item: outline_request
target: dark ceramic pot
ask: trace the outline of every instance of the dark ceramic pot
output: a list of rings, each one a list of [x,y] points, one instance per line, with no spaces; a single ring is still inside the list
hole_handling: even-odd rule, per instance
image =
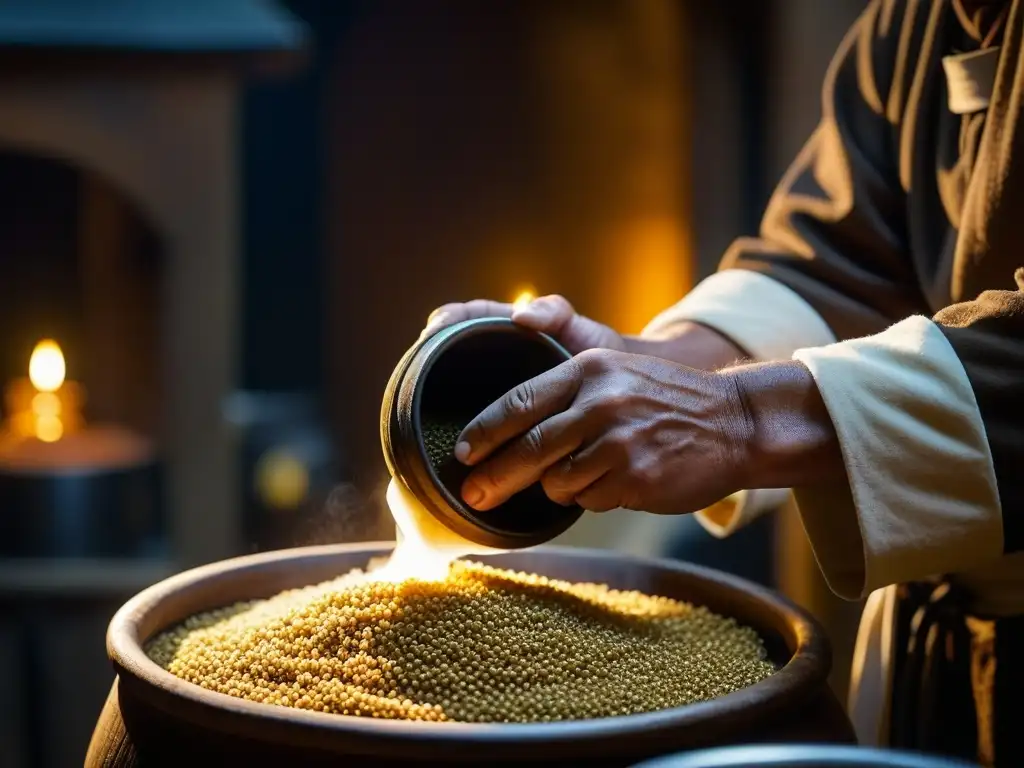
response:
[[[718,748],[693,752],[686,754],[655,759],[638,764],[635,768],[974,768],[974,764],[946,758],[912,752],[833,745],[768,745]]]
[[[372,761],[366,765],[535,764],[632,765],[641,760],[689,749],[737,743],[782,742],[853,742],[852,728],[826,683],[831,661],[829,645],[819,626],[808,614],[777,594],[730,575],[674,562],[626,558],[607,552],[547,547],[484,558],[489,563],[572,581],[594,581],[699,603],[759,630],[780,671],[758,684],[712,701],[658,712],[586,721],[534,724],[419,723],[358,718],[257,704],[202,689],[166,673],[146,657],[141,646],[147,639],[193,614],[241,600],[270,596],[280,591],[330,579],[389,551],[388,545],[340,545],[273,552],[225,561],[185,572],[149,588],[128,602],[115,616],[108,631],[108,651],[118,677],[90,748],[86,766],[211,764],[232,765],[341,765],[346,758]]]
[[[505,318],[483,318],[455,324],[419,341],[407,351],[394,370],[383,397],[381,417],[381,444],[389,471],[396,480],[405,484],[427,511],[449,529],[468,540],[486,547],[504,550],[527,548],[548,542],[570,528],[584,512],[578,505],[561,506],[548,498],[538,482],[516,494],[502,504],[482,515],[461,501],[461,486],[470,470],[453,459],[434,466],[425,447],[424,425],[430,421],[462,428],[482,410],[519,385],[569,360],[572,356],[551,337],[520,326]]]

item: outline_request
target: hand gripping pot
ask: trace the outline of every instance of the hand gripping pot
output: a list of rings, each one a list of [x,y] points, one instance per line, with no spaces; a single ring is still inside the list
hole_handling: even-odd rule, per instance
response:
[[[570,359],[571,355],[550,337],[521,327],[504,318],[485,318],[458,323],[419,341],[405,353],[393,372],[384,395],[381,418],[381,437],[385,460],[395,480],[405,485],[430,515],[454,533],[474,543],[491,548],[509,550],[530,547],[547,542],[570,528],[584,511],[576,505],[566,507],[549,500],[538,483],[518,493],[498,507],[481,513],[463,503],[460,488],[470,469],[456,460],[452,452],[457,434],[488,405],[522,383]]]

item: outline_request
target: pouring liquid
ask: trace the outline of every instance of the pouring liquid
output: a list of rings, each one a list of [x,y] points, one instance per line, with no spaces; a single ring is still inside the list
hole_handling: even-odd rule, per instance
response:
[[[396,546],[387,562],[372,573],[375,579],[397,582],[413,579],[432,581],[445,580],[453,561],[466,556],[493,554],[505,551],[476,544],[451,531],[432,516],[401,481],[391,478],[385,497],[396,526]]]

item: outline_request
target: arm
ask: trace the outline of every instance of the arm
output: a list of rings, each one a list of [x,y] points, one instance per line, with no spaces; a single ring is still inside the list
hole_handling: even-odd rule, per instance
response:
[[[753,363],[707,373],[651,356],[592,349],[512,390],[486,408],[465,428],[454,453],[473,468],[462,487],[465,501],[483,512],[539,480],[550,499],[598,511],[623,508],[673,515],[702,509],[740,487],[793,486],[807,532],[829,585],[842,597],[859,598],[878,587],[944,572],[965,572],[1021,548],[1019,525],[1002,526],[1002,504],[1017,506],[1024,497],[1024,480],[1018,472],[1024,458],[1024,415],[1012,408],[1024,365],[1024,270],[1017,271],[1022,290],[986,292],[975,301],[951,307],[931,320],[916,314],[878,334],[795,352],[791,361]]]
[[[652,335],[642,336],[624,337],[625,351],[634,354],[648,355],[683,364],[701,370],[712,371],[749,360],[750,356],[722,333],[704,325],[695,322],[683,321],[673,326],[670,333],[665,334],[663,338],[657,338]]]
[[[1024,533],[1019,516],[1002,514],[1024,508],[1024,412],[1018,401],[1024,366],[1024,270],[1016,270],[1017,291],[988,291],[976,300],[948,307],[930,320],[916,315],[876,335],[794,353],[796,361],[740,367],[728,372],[742,394],[750,416],[749,483],[784,483],[793,487],[818,560],[832,588],[843,597],[858,598],[879,587],[941,573],[965,571],[1024,548]]]
[[[914,23],[904,1],[875,0],[852,28],[836,54],[824,81],[821,122],[776,190],[763,219],[759,238],[737,240],[724,257],[719,272],[699,284],[686,298],[654,319],[642,334],[642,340],[660,346],[685,347],[694,327],[712,328],[756,360],[788,360],[797,349],[826,346],[838,340],[882,332],[891,320],[927,311],[905,253],[905,198],[896,151],[900,102],[907,84],[895,76],[897,58],[911,54],[897,50],[906,25]],[[760,490],[741,493],[697,516],[711,533],[722,537],[779,504],[785,492]]]

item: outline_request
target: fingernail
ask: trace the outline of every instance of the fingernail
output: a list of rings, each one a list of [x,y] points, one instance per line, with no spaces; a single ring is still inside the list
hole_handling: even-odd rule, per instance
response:
[[[462,495],[465,501],[472,507],[476,507],[483,502],[485,495],[483,490],[475,483],[471,481],[467,481],[463,487]]]
[[[468,463],[471,451],[471,447],[469,443],[465,441],[459,441],[454,448],[454,454],[458,461],[465,464]]]

